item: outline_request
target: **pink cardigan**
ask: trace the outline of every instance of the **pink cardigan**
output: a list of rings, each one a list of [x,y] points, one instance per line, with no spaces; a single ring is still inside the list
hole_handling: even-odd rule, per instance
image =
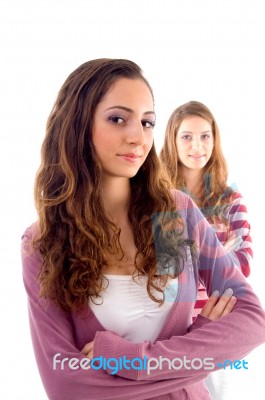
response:
[[[23,235],[22,246],[23,278],[28,297],[30,328],[38,367],[48,398],[52,400],[103,400],[116,399],[161,400],[172,399],[185,400],[189,399],[198,400],[211,399],[204,384],[208,371],[204,369],[170,369],[166,366],[161,370],[152,370],[149,376],[146,371],[120,369],[115,376],[111,370],[73,369],[65,362],[64,369],[59,368],[53,369],[53,358],[57,353],[61,353],[60,358],[74,358],[81,360],[85,357],[79,352],[87,342],[94,340],[94,357],[115,358],[155,358],[162,356],[171,360],[177,358],[191,360],[195,358],[214,358],[215,369],[219,368],[217,364],[229,360],[241,359],[256,347],[265,342],[265,314],[257,298],[239,270],[234,267],[232,260],[220,244],[209,224],[188,196],[176,190],[174,194],[177,206],[186,225],[185,236],[196,241],[199,251],[198,258],[194,260],[188,257],[179,279],[178,295],[169,315],[155,343],[146,342],[137,344],[131,343],[112,332],[106,331],[89,308],[81,313],[68,315],[60,309],[52,302],[39,297],[39,285],[36,279],[41,263],[40,254],[31,252],[30,242],[37,228],[36,223],[27,229]],[[232,288],[238,300],[232,313],[215,321],[199,316],[191,326],[191,316],[197,293],[197,286],[199,277],[204,283],[209,295],[217,288],[221,293],[227,288]]]

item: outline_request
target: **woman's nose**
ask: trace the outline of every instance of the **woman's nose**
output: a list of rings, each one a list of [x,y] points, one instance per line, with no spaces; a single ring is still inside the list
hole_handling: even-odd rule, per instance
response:
[[[134,144],[141,145],[145,144],[146,140],[144,129],[141,122],[140,123],[136,122],[130,128],[128,133],[127,140],[130,144]]]
[[[196,137],[192,139],[191,145],[193,150],[199,150],[201,146],[201,143],[200,138],[196,138]]]

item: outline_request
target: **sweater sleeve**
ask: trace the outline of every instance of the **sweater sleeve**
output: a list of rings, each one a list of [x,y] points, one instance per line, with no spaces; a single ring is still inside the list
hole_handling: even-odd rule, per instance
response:
[[[235,192],[232,197],[232,201],[228,208],[227,221],[228,219],[229,228],[227,241],[224,244],[222,238],[222,233],[217,233],[219,239],[223,244],[226,249],[229,253],[235,264],[239,266],[244,275],[244,276],[248,277],[250,273],[250,267],[252,260],[253,256],[252,245],[252,241],[250,231],[251,229],[249,221],[248,223],[247,209],[243,198],[239,192]]]
[[[37,252],[33,252],[31,246],[32,234],[29,228],[22,237],[22,255],[23,279],[28,298],[28,305],[31,334],[36,360],[41,378],[49,400],[84,400],[88,399],[99,400],[108,400],[112,399],[127,400],[131,398],[136,398],[140,400],[152,399],[167,400],[171,398],[169,393],[181,391],[186,385],[186,379],[178,380],[163,380],[157,379],[153,382],[128,380],[116,375],[107,374],[103,369],[89,368],[87,358],[81,353],[81,349],[77,347],[75,338],[77,334],[74,330],[74,326],[72,322],[72,316],[67,314],[50,301],[49,302],[39,297],[39,285],[36,277],[41,265],[41,257]],[[206,377],[206,374],[194,377],[189,381],[195,384]],[[137,352],[133,355],[141,354]]]
[[[219,240],[231,257],[235,265],[240,268],[245,277],[249,276],[253,256],[252,247],[252,241],[250,232],[251,228],[248,221],[247,210],[242,195],[238,192],[233,192],[230,198],[230,203],[224,211],[224,216],[227,222],[226,224],[221,221],[214,221],[216,222],[209,221],[214,230]],[[200,283],[198,290],[197,300],[196,301],[193,312],[193,318],[197,317],[206,303],[208,299],[204,286]]]
[[[225,360],[233,361],[241,359],[256,347],[265,342],[265,314],[257,297],[239,269],[235,267],[232,259],[217,239],[214,232],[200,211],[189,198],[187,208],[187,220],[188,234],[197,244],[198,252],[197,267],[198,273],[206,288],[209,296],[215,289],[222,293],[228,288],[232,288],[237,300],[235,307],[231,313],[217,320],[204,323],[193,330],[182,336],[172,336],[171,338],[153,343],[148,342],[137,344],[131,343],[110,332],[98,332],[95,339],[94,356],[101,354],[105,357],[114,357],[118,358],[126,355],[129,358],[136,354],[140,357],[150,359],[158,359],[162,356],[171,361],[175,359],[188,360],[198,359],[203,360],[210,358],[215,362],[212,370],[219,369]],[[128,371],[124,369],[118,372],[119,375],[129,379],[140,380],[170,379],[174,378],[181,379],[186,378],[189,386],[189,380],[202,373],[201,369],[187,368],[184,364],[176,370],[169,368],[165,362],[163,368],[155,369],[149,374],[145,370],[137,371]]]

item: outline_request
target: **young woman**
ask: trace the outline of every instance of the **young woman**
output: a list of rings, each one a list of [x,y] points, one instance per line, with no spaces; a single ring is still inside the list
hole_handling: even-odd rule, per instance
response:
[[[161,153],[161,158],[173,183],[174,187],[189,194],[205,216],[214,229],[219,240],[229,253],[235,263],[247,278],[250,273],[250,265],[253,255],[251,246],[250,225],[247,219],[247,210],[240,193],[229,187],[227,183],[228,173],[227,165],[221,149],[220,136],[218,126],[210,110],[203,104],[197,101],[191,101],[177,108],[170,117],[167,125],[164,144]],[[206,301],[206,292],[201,285],[199,292],[199,297],[195,307],[195,316],[201,310]],[[204,296],[204,300],[200,299]]]
[[[253,256],[251,246],[250,225],[247,219],[247,210],[240,193],[229,187],[227,183],[228,173],[227,165],[222,152],[218,126],[212,113],[205,105],[197,101],[191,101],[178,107],[171,115],[167,125],[164,144],[161,153],[161,158],[175,187],[189,194],[200,209],[214,229],[219,240],[228,252],[230,256],[246,277],[250,274],[250,264]],[[198,314],[208,299],[204,285],[200,284],[193,314],[194,319]],[[217,387],[219,394],[215,394],[214,399],[221,399],[221,388]]]
[[[252,290],[218,241],[200,211],[187,195],[172,189],[162,172],[153,141],[155,118],[152,90],[136,64],[128,60],[110,59],[99,59],[87,62],[71,73],[61,88],[47,124],[47,130],[42,149],[42,162],[36,178],[35,195],[39,220],[25,231],[22,242],[23,275],[29,303],[29,314],[33,345],[40,374],[49,399],[57,400],[114,399],[210,399],[204,381],[208,373],[221,367],[224,361],[242,358],[251,350],[265,341],[265,313]],[[193,324],[191,319],[199,278],[203,281],[211,298]],[[233,339],[240,325],[240,337]]]

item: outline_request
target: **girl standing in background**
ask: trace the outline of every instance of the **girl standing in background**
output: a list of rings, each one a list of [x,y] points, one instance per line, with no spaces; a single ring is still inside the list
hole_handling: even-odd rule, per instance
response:
[[[234,262],[247,278],[250,273],[250,265],[253,255],[251,246],[250,225],[247,218],[247,210],[241,194],[229,187],[227,183],[228,173],[227,165],[221,148],[219,128],[211,111],[203,103],[196,101],[191,101],[178,107],[171,115],[167,125],[164,143],[160,155],[175,188],[183,191],[190,195],[213,228],[217,237],[227,251]],[[193,319],[200,313],[208,298],[204,285],[200,283],[198,290],[198,294],[193,314]],[[218,394],[214,392],[214,399],[223,399],[220,393],[221,387],[215,383]],[[217,374],[211,374],[213,381]]]

